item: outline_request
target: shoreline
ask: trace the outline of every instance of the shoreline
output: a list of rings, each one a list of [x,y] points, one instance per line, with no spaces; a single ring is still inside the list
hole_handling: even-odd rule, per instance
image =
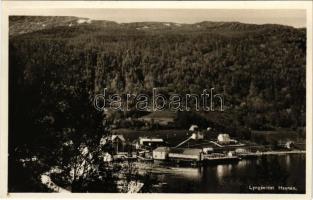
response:
[[[292,150],[290,151],[273,151],[257,152],[253,153],[241,154],[242,155],[253,155],[257,156],[268,155],[281,155],[296,154],[306,154],[306,150]]]

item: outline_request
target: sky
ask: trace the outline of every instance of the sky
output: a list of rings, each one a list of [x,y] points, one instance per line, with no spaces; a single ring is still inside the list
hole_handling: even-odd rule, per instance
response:
[[[297,27],[306,27],[306,10],[286,9],[269,9],[265,10],[259,9],[48,9],[46,10],[33,10],[29,13],[25,12],[24,13],[30,15],[68,16],[74,16],[94,19],[114,21],[119,23],[151,21],[183,23],[195,23],[203,21],[224,21],[222,22],[236,21],[244,23],[261,24],[279,24]]]

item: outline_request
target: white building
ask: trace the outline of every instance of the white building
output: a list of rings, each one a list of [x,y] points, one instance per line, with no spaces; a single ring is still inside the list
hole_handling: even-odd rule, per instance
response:
[[[196,125],[191,125],[191,128],[190,126],[189,131],[196,131],[200,128]]]
[[[153,149],[158,147],[160,146],[164,146],[164,140],[161,138],[157,138],[143,137],[139,137],[138,140],[135,141],[135,145],[136,149],[145,148]]]
[[[143,137],[139,137],[139,144],[142,145],[148,145],[152,143],[163,143],[164,141],[163,139],[159,138],[151,138]]]
[[[197,140],[201,140],[204,139],[204,134],[200,132],[195,132],[197,133],[193,133],[191,137],[191,139]]]
[[[223,145],[233,144],[237,144],[238,142],[237,140],[233,139],[230,138],[229,134],[219,134],[217,138],[219,144],[225,144]]]
[[[218,142],[218,143],[223,144],[229,144],[231,140],[229,134],[219,134],[217,138]]]
[[[168,147],[159,147],[153,150],[153,159],[158,160],[164,160],[168,158],[168,154],[170,150],[170,148]]]

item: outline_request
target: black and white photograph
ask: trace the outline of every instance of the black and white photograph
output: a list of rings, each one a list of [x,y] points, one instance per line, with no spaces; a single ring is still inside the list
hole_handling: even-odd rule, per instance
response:
[[[308,84],[307,70],[313,70],[308,65],[308,27],[308,10],[297,8],[282,9],[277,7],[271,9],[217,8],[87,8],[41,8],[28,9],[20,13],[8,15],[8,78],[7,193],[142,193],[197,194],[307,194],[307,182],[311,180],[311,174],[307,174],[307,149],[307,139],[312,132],[307,130],[308,116]]]

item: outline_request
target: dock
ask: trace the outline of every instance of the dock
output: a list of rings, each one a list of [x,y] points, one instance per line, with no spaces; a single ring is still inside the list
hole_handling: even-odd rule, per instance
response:
[[[237,156],[230,156],[220,155],[216,155],[212,154],[214,155],[204,155],[203,159],[203,163],[206,164],[214,164],[231,163],[238,162],[241,158]]]
[[[304,150],[293,150],[291,151],[274,151],[258,152],[251,152],[243,153],[239,154],[239,157],[243,158],[256,157],[267,155],[279,155],[296,154],[304,154],[307,152]]]

